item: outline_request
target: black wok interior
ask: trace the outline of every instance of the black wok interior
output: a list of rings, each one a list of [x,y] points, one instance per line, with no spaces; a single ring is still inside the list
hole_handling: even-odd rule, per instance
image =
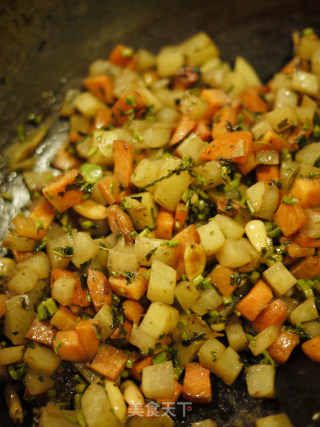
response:
[[[199,31],[206,31],[220,48],[223,59],[232,62],[237,55],[242,55],[251,63],[265,82],[286,63],[292,53],[291,34],[293,30],[301,30],[306,27],[312,27],[320,34],[320,0],[160,0],[52,0],[48,1],[32,0],[0,0],[0,149],[14,141],[17,124],[24,122],[30,112],[40,113],[46,116],[56,109],[68,87],[79,86],[90,62],[97,57],[106,58],[114,45],[121,42],[136,48],[144,47],[156,53],[161,46],[180,42]],[[215,377],[213,384],[213,403],[207,406],[193,405],[193,409],[184,418],[181,411],[177,410],[176,425],[187,426],[197,420],[212,418],[221,426],[254,426],[254,419],[285,410],[292,418],[292,423],[298,427],[319,425],[316,420],[312,421],[311,417],[319,408],[319,400],[313,400],[309,409],[293,412],[297,396],[310,402],[308,394],[315,391],[305,391],[303,371],[292,363],[293,372],[301,371],[300,380],[286,371],[285,377],[279,388],[279,396],[282,406],[275,400],[258,401],[248,396],[242,375],[230,389]],[[18,201],[12,208],[1,200],[0,207],[0,236],[4,234],[15,209],[19,208]],[[5,174],[5,164],[0,154],[1,179],[0,188],[2,192],[14,181],[16,195],[23,194],[21,181],[13,180]],[[0,395],[0,426],[12,426],[5,410],[4,400]],[[290,386],[290,377],[302,383],[297,393],[288,398],[286,391]],[[65,131],[66,124],[57,120],[52,130],[57,133]],[[308,361],[305,372],[311,372],[316,365]],[[308,382],[318,383],[320,377],[309,375]],[[299,366],[307,362],[300,354]],[[27,417],[26,426],[32,425],[31,419]],[[294,352],[293,361],[297,358]]]

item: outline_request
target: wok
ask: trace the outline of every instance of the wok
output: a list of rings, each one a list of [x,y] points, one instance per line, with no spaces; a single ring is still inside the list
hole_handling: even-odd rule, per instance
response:
[[[58,109],[59,103],[68,87],[79,86],[90,62],[97,57],[106,57],[114,45],[121,42],[136,48],[143,47],[155,52],[163,45],[177,43],[202,30],[207,32],[220,48],[223,59],[232,62],[236,55],[242,55],[251,63],[265,82],[286,63],[292,52],[290,37],[293,30],[300,30],[310,26],[320,33],[320,0],[269,0],[264,2],[256,0],[210,0],[206,1],[178,0],[124,0],[120,1],[100,0],[53,0],[49,2],[14,0],[0,0],[0,149],[14,141],[17,124],[25,121],[27,114],[33,112],[47,115]],[[278,400],[260,401],[247,396],[243,374],[230,389],[215,377],[213,385],[213,403],[207,406],[193,405],[193,409],[183,416],[182,409],[176,411],[176,425],[186,426],[197,420],[212,418],[221,426],[252,426],[255,419],[274,413],[287,411],[294,425],[299,427],[320,425],[316,415],[320,410],[318,387],[320,366],[306,359],[298,350],[292,356],[288,365],[280,369],[277,381]],[[9,188],[14,197],[12,205],[1,201],[0,210],[1,215],[0,236],[5,233],[11,217],[28,199],[20,177],[13,173],[7,175],[4,161],[1,157],[1,192]],[[66,124],[58,119],[53,126],[45,144],[41,145],[39,168],[46,168],[55,149],[61,142],[66,132]],[[2,399],[0,397],[1,425],[6,427],[11,425]],[[26,427],[33,424],[30,415],[25,422]]]

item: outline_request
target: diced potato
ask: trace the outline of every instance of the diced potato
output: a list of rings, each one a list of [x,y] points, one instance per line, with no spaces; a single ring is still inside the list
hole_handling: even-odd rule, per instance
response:
[[[27,268],[31,269],[33,272],[37,274],[39,280],[40,279],[44,279],[48,277],[49,277],[50,269],[50,265],[48,257],[44,252],[39,252],[29,258],[25,261],[20,262],[17,267],[20,270]]]
[[[233,219],[225,215],[219,214],[217,214],[214,218],[214,219],[227,239],[236,240],[240,239],[243,235],[245,230],[244,231],[244,227]]]
[[[100,325],[101,337],[101,341],[104,341],[112,334],[113,330],[111,327],[113,323],[113,318],[111,306],[105,304],[98,312],[93,319],[98,321]]]
[[[197,358],[198,354],[198,352],[200,348],[204,342],[204,340],[200,340],[198,341],[192,342],[191,344],[187,346],[187,347],[182,344],[184,343],[175,343],[175,348],[177,352],[177,359],[182,369],[183,369],[186,364],[192,362]]]
[[[250,396],[258,398],[274,398],[275,396],[274,379],[275,381],[275,368],[273,365],[261,364],[253,365],[247,368],[246,375],[246,380],[248,392]]]
[[[154,353],[162,352],[163,348],[172,340],[167,337],[159,339],[152,337],[148,334],[143,331],[139,328],[133,328],[130,334],[129,340],[130,344],[131,344],[139,348],[142,354],[147,355],[152,351]]]
[[[28,369],[28,371],[24,377],[24,379],[23,379],[26,389],[31,395],[36,396],[34,395],[39,395],[48,391],[48,389],[49,389],[54,387],[54,383],[51,377],[46,375],[43,375],[36,371],[32,369]]]
[[[265,191],[265,183],[262,181],[256,183],[247,189],[246,192],[247,200],[251,202],[253,208],[257,213],[260,211],[263,201],[263,199]]]
[[[256,153],[256,161],[258,164],[267,165],[278,165],[280,162],[280,157],[279,152],[278,152],[274,150],[262,150]]]
[[[23,294],[28,292],[32,290],[35,286],[38,280],[38,276],[35,271],[25,266],[19,270],[17,272],[11,279],[8,283],[7,286],[11,294],[16,295]]]
[[[273,77],[270,83],[270,88],[272,92],[276,92],[278,89],[283,88],[291,89],[292,87],[291,83],[292,79],[292,76],[284,73],[276,73]]]
[[[171,211],[174,211],[177,205],[181,198],[182,194],[186,191],[188,187],[191,182],[191,178],[188,171],[183,171],[178,174],[174,174],[168,178],[156,183],[154,193],[154,200],[162,206]],[[181,160],[170,157],[165,160],[164,164],[160,167],[159,176],[158,178],[166,176],[172,171],[181,167]]]
[[[256,427],[293,427],[292,423],[291,422],[286,414],[282,413],[282,414],[271,415],[267,417],[261,418],[257,420],[256,421]]]
[[[311,165],[313,166],[316,161],[320,156],[320,145],[318,142],[314,142],[307,145],[297,152],[295,158],[296,162]]]
[[[319,78],[318,76],[308,72],[299,70],[295,70],[292,77],[292,88],[297,91],[301,93],[305,93],[312,96],[316,96],[318,94],[319,90]]]
[[[287,106],[293,108],[297,107],[298,99],[298,95],[293,91],[285,88],[282,88],[278,89],[274,103],[274,108],[277,108]]]
[[[313,53],[318,49],[320,49],[320,42],[318,39],[314,39],[307,37],[301,37],[300,41],[299,42],[297,54],[301,59],[310,60],[311,60]]]
[[[214,374],[223,380],[227,385],[231,385],[239,375],[242,369],[243,365],[239,360],[239,356],[237,352],[233,349],[231,347],[227,347],[214,363]]]
[[[212,160],[195,167],[193,170],[197,175],[202,177],[205,183],[204,183],[202,188],[207,189],[216,187],[224,182],[223,181],[221,174],[221,169],[220,165],[216,160]]]
[[[210,338],[200,347],[198,355],[199,357],[200,364],[207,368],[212,372],[215,373],[215,364],[218,359],[223,353],[226,347],[219,341],[215,338]]]
[[[108,268],[112,271],[116,272],[121,273],[129,271],[133,272],[137,271],[138,267],[138,261],[137,256],[134,245],[125,245],[119,244],[113,248],[109,250],[108,255]]]
[[[57,356],[53,350],[47,347],[41,346],[40,344],[34,343],[34,348],[28,347],[24,355],[24,361],[28,364],[30,368],[35,370],[41,374],[47,375],[49,376],[53,375],[58,368],[62,360]]]
[[[113,410],[116,416],[120,422],[124,424],[127,420],[127,409],[124,398],[119,388],[115,382],[109,380],[105,380],[104,385],[105,383],[105,388]]]
[[[176,284],[176,271],[172,267],[168,266],[160,261],[154,260],[151,267],[149,281],[148,286],[147,297],[149,300],[154,302],[157,301],[161,302],[165,304],[173,304]]]
[[[238,96],[245,90],[246,86],[246,82],[243,76],[233,71],[228,71],[225,75],[221,88],[228,93],[228,96],[232,99],[236,98]]]
[[[164,122],[158,121],[154,122],[150,122],[143,120],[135,120],[129,125],[128,129],[133,132],[133,140],[136,150],[145,149],[154,149],[162,147],[169,143],[173,125],[169,122]]]
[[[144,49],[140,49],[137,54],[138,56],[138,67],[139,71],[142,71],[152,67],[155,65],[155,56],[149,51]]]
[[[307,220],[303,227],[301,227],[301,232],[307,236],[311,238],[316,239],[320,238],[320,213],[318,210],[314,209],[305,209],[305,212],[307,216]]]
[[[154,338],[158,338],[171,332],[175,329],[179,319],[179,314],[178,310],[171,306],[158,302],[153,302],[149,307],[140,325],[140,329],[147,334]]]
[[[0,258],[0,272],[3,278],[9,278],[13,276],[13,275],[16,271],[16,265],[15,261],[9,258],[8,258],[2,257],[4,258]]]
[[[29,238],[18,236],[15,234],[11,232],[9,232],[5,237],[3,241],[2,242],[2,246],[6,248],[11,250],[26,251],[30,251],[34,250],[35,245],[35,241]]]
[[[259,86],[263,85],[258,75],[254,69],[243,57],[239,56],[237,56],[235,61],[234,70],[237,74],[241,75],[241,76],[244,80],[246,88],[247,87],[252,87]]]
[[[258,140],[263,134],[269,130],[273,129],[272,128],[270,124],[267,120],[266,118],[262,118],[258,120],[257,120],[255,124],[252,126],[251,131],[253,134],[255,140]]]
[[[81,402],[82,410],[88,427],[102,427],[106,426],[111,427],[119,427],[123,425],[118,419],[115,414],[109,399],[105,390],[101,385],[95,384],[91,384],[85,391],[82,397]]]
[[[311,107],[302,107],[302,106],[296,108],[296,113],[300,123],[301,123],[310,127],[314,126],[313,125],[314,109]]]
[[[200,155],[203,150],[205,146],[205,142],[197,135],[194,133],[192,133],[180,143],[177,148],[177,152],[182,159],[185,156],[190,157],[193,161],[195,165],[199,164],[200,160]]]
[[[200,316],[202,316],[212,310],[216,309],[222,302],[223,301],[221,296],[217,290],[214,286],[213,286],[208,289],[202,292],[200,296],[196,302],[191,306],[191,310],[195,313]]]
[[[98,252],[98,248],[94,241],[91,237],[90,233],[84,232],[76,232],[73,237],[73,254],[71,260],[76,267],[80,268],[81,264],[83,264],[94,258]]]
[[[307,299],[297,307],[293,310],[290,316],[290,321],[295,325],[299,323],[306,322],[312,320],[317,319],[319,316],[315,302],[314,298],[312,297]]]
[[[188,310],[197,300],[200,296],[200,292],[199,290],[193,282],[186,281],[182,281],[177,284],[177,285],[175,289],[175,296],[183,309],[184,310]]]
[[[246,349],[248,345],[248,340],[246,335],[243,329],[242,324],[238,321],[234,322],[232,322],[226,325],[225,330],[226,330],[226,334],[230,347],[232,347],[236,352],[242,351]]]
[[[147,159],[142,159],[135,168],[130,179],[131,183],[140,188],[144,187],[153,182],[158,178],[160,166],[163,161],[158,161]],[[148,188],[148,191],[154,191],[154,186]]]
[[[184,62],[184,58],[182,53],[177,47],[171,46],[173,47],[167,47],[163,48],[157,56],[156,59],[157,73],[162,77],[167,77],[176,74]]]
[[[260,354],[265,350],[275,341],[279,334],[281,329],[281,325],[272,325],[264,329],[249,343],[249,347],[253,355],[256,356]]]
[[[274,292],[277,296],[281,296],[287,292],[296,282],[297,280],[281,262],[277,262],[263,272],[263,276],[271,287]]]
[[[249,241],[244,238],[238,240],[234,240],[226,239],[223,245],[219,251],[215,255],[220,265],[224,267],[234,268],[241,267],[249,263],[252,259],[248,245]]]
[[[272,220],[275,212],[278,206],[279,196],[279,191],[278,187],[274,186],[266,186],[264,192],[261,206],[257,215],[258,217],[269,220]]]
[[[174,247],[170,247],[164,243],[166,242],[162,239],[158,239],[138,236],[135,240],[135,252],[137,259],[138,264],[144,266],[151,266],[153,261],[156,260],[163,262],[165,264],[172,266],[174,261],[175,251]]]
[[[22,345],[23,346],[17,346],[2,348],[0,350],[0,365],[7,365],[21,361],[23,356],[24,348],[26,348]]]
[[[168,397],[174,395],[175,382],[175,376],[172,361],[168,361],[166,362],[160,363],[150,366],[144,367],[142,371],[142,381],[141,385],[143,393],[147,398]]]
[[[266,117],[273,129],[277,132],[282,132],[292,126],[298,126],[298,119],[294,109],[287,106],[282,106],[284,107],[279,107],[267,113],[266,112]]]
[[[58,304],[66,305],[70,305],[72,301],[74,295],[74,291],[76,283],[76,280],[73,278],[68,276],[64,276],[56,280],[53,285],[52,290],[52,297],[60,303]]]
[[[6,314],[4,320],[4,335],[15,345],[20,345],[26,343],[25,337],[36,315],[30,300],[27,295],[18,295],[8,300],[6,304]]]
[[[211,220],[210,222],[204,225],[199,227],[197,230],[199,234],[200,238],[200,243],[204,249],[206,255],[212,255],[216,253],[223,245],[225,241],[225,238],[218,224],[215,220]]]
[[[123,197],[122,200],[126,206],[126,210],[132,220],[135,229],[140,230],[144,230],[148,226],[153,229],[156,225],[156,220],[158,211],[157,207],[154,202],[152,195],[148,192],[143,192],[131,196]]]
[[[23,174],[23,178],[29,190],[30,191],[35,190],[38,185],[42,185],[51,181],[55,178],[54,177],[53,171],[49,170],[47,171],[25,171]]]
[[[261,252],[267,248],[267,234],[264,222],[263,222],[259,220],[252,220],[247,223],[245,227],[245,230],[248,238],[251,243],[258,252]]]
[[[186,92],[182,97],[179,105],[179,109],[182,114],[186,115],[194,120],[198,120],[203,118],[208,110],[208,105],[207,101],[203,98],[201,98],[190,92]]]
[[[77,109],[77,110],[81,112],[85,117],[90,118],[94,117],[95,114],[98,109],[105,109],[107,108],[105,104],[103,103],[97,98],[89,92],[84,92],[79,95],[74,101],[74,105]]]
[[[76,419],[77,411],[69,410],[63,410],[56,406],[50,403],[47,403],[46,407],[42,407],[40,411],[40,415],[39,424],[40,427],[71,427],[75,424],[67,419],[67,418],[71,417],[71,420]]]
[[[318,48],[313,52],[311,60],[312,73],[318,76],[320,76],[320,48]]]
[[[202,65],[207,61],[211,59],[219,56],[219,50],[211,39],[207,34],[203,32],[199,32],[181,44],[180,47],[183,53],[187,58],[187,62],[196,66]]]
[[[191,427],[218,427],[218,424],[214,421],[210,419],[206,419],[206,420],[195,422],[191,424]]]
[[[311,338],[315,338],[315,337],[320,335],[320,321],[316,320],[312,320],[303,323],[303,327],[308,334],[309,334]]]

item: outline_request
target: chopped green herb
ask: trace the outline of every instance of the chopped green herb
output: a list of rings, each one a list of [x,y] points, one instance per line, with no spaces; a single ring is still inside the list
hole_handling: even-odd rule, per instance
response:
[[[83,175],[85,180],[89,183],[94,184],[100,180],[103,176],[103,172],[101,166],[90,163],[84,163],[80,168],[80,170]]]
[[[293,196],[284,195],[282,198],[281,203],[283,203],[289,205],[298,204],[298,200]]]
[[[57,255],[68,258],[73,256],[73,247],[69,246],[65,246],[67,247],[58,247],[54,249],[51,249],[51,252]]]

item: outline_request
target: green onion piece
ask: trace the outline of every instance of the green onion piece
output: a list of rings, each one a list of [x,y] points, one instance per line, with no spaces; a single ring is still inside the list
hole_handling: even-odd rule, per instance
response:
[[[83,393],[86,388],[86,385],[82,383],[81,384],[77,384],[75,388],[76,393],[81,394]]]
[[[135,96],[131,94],[130,94],[126,97],[125,102],[126,104],[132,107],[136,107],[137,103]]]
[[[52,388],[52,389],[47,390],[47,397],[50,398],[55,397],[56,395],[56,389]]]
[[[51,298],[47,298],[43,303],[50,317],[53,316],[53,315],[57,310],[58,309],[56,304],[54,300]]]
[[[121,53],[121,56],[126,58],[128,57],[132,57],[134,52],[133,53],[133,49],[128,47],[129,48],[124,48]]]
[[[78,424],[78,422],[77,418],[69,414],[64,414],[64,418],[68,421],[73,424]]]
[[[165,351],[163,351],[161,352],[154,357],[152,361],[153,365],[165,362],[167,361],[167,356]]]
[[[246,202],[249,210],[252,216],[255,216],[256,215],[256,211],[254,207],[253,206],[252,202],[249,200],[246,201]]]
[[[83,175],[85,180],[89,183],[94,184],[98,181],[103,178],[103,172],[101,166],[89,163],[84,163],[80,168],[80,170]]]
[[[177,327],[178,325],[178,328],[183,329],[187,324],[187,323],[186,319],[183,319],[179,320]]]
[[[312,298],[314,296],[312,288],[309,281],[307,282],[306,280],[300,279],[299,279],[296,284],[297,288],[301,291],[302,291],[306,299],[308,298]]]
[[[37,315],[40,321],[42,321],[48,319],[48,313],[46,308],[43,304],[38,305],[37,308]]]

